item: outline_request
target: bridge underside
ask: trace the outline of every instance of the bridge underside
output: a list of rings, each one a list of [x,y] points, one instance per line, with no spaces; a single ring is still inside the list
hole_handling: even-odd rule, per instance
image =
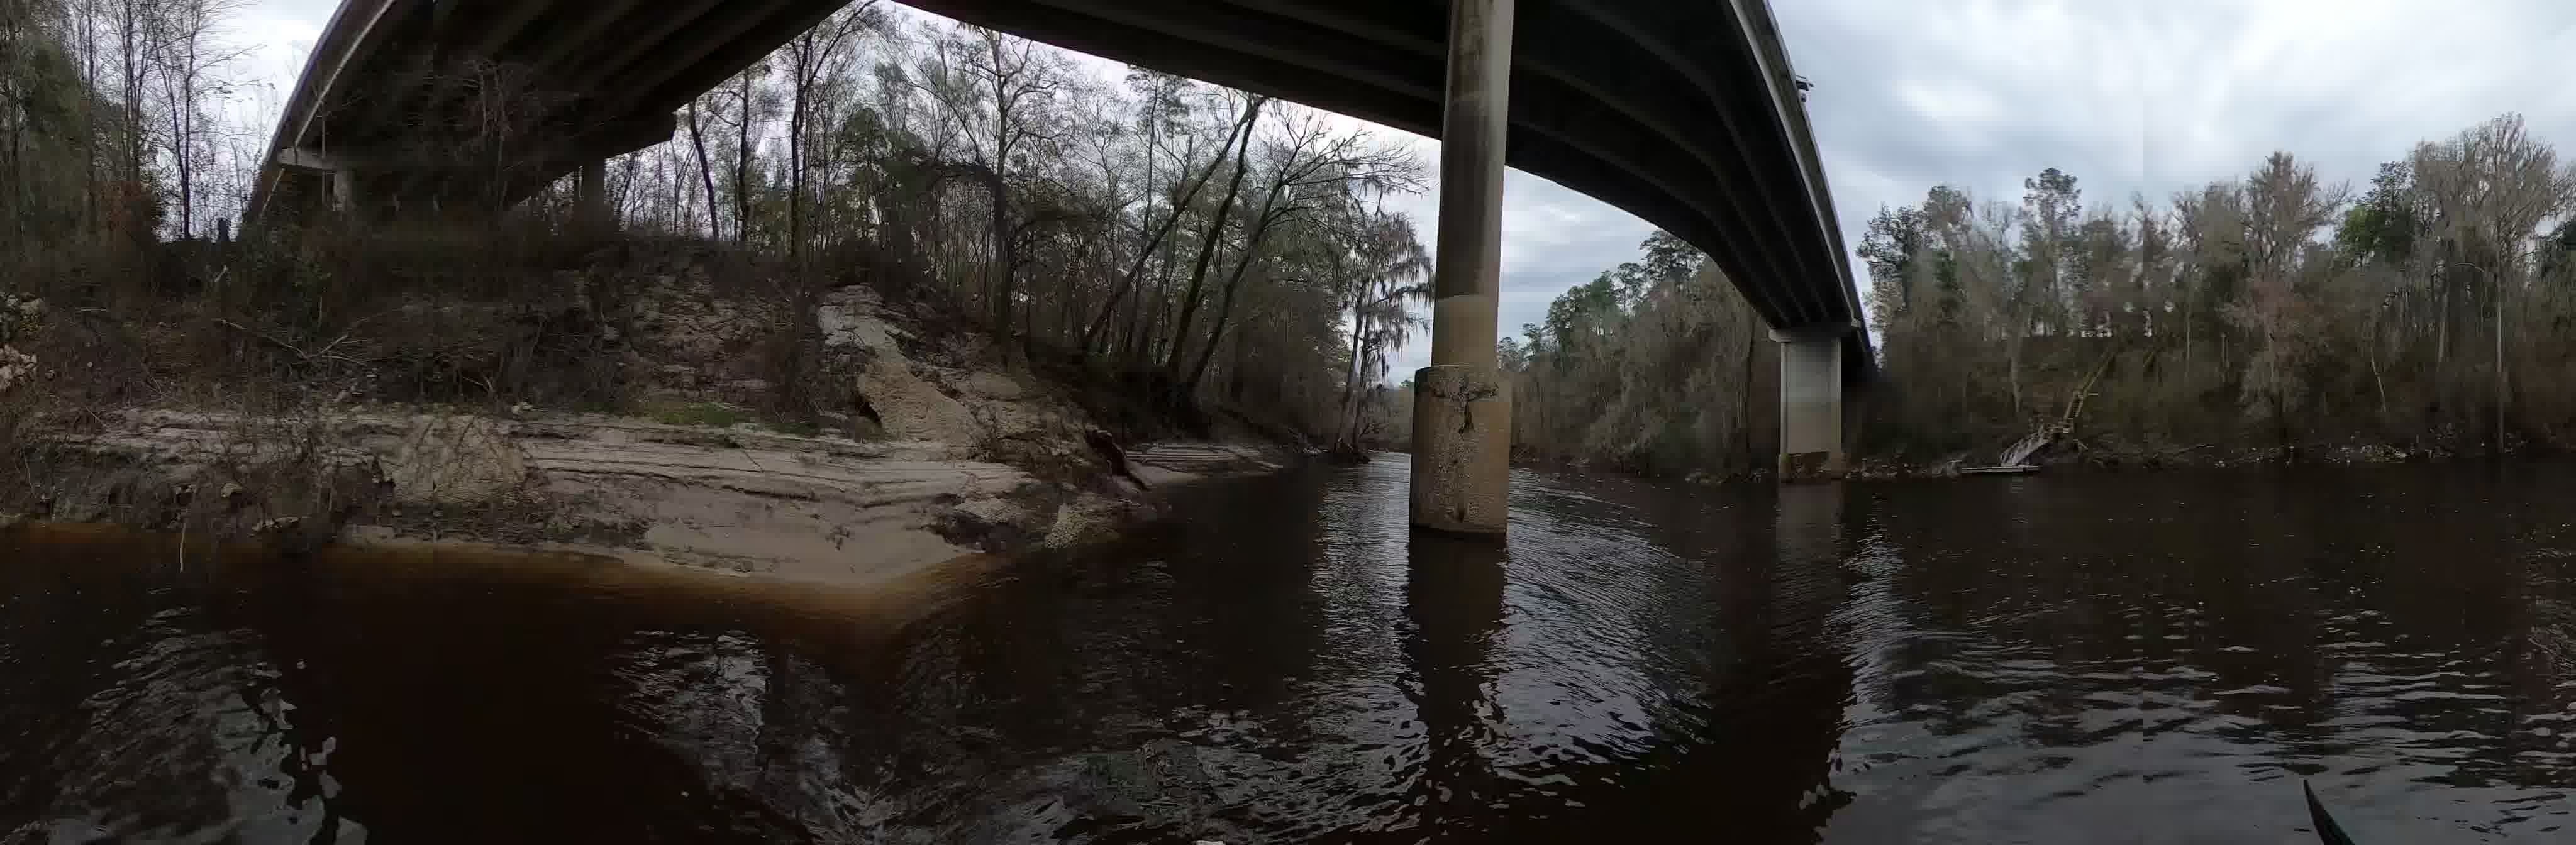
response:
[[[1773,327],[1857,326],[1860,315],[1800,104],[1768,13],[1760,0],[1679,3],[1626,0],[1519,0],[1510,85],[1508,164],[1623,208],[1705,250]],[[908,0],[911,5],[976,24],[1114,59],[1302,102],[1436,138],[1441,131],[1449,3],[1425,0]]]
[[[1466,432],[1508,418],[1506,385],[1494,367],[1502,170],[1505,163],[1614,205],[1699,247],[1788,346],[1782,377],[1803,410],[1789,424],[1817,435],[1797,444],[1824,473],[1839,460],[1841,427],[1806,422],[1840,414],[1840,388],[1873,360],[1831,202],[1787,56],[1765,0],[903,0],[931,12],[1031,39],[1316,106],[1445,140],[1432,365],[1417,376],[1417,431],[1458,431],[1416,451],[1416,486],[1416,524],[1484,533],[1503,530],[1508,431]],[[325,195],[353,213],[489,215],[578,169],[584,197],[598,198],[602,160],[671,138],[674,112],[843,6],[835,0],[346,0],[317,46],[279,127],[251,209],[264,218],[278,195],[315,195],[295,184],[322,182]],[[1458,425],[1425,426],[1425,413],[1456,416]]]
[[[253,214],[266,215],[272,196],[332,197],[373,209],[399,208],[404,213],[475,213],[508,205],[588,164],[670,140],[676,110],[798,35],[843,4],[816,0],[601,0],[595,3],[524,0],[350,0],[344,3],[315,50],[278,130],[253,203]]]
[[[504,206],[588,164],[671,138],[673,112],[840,8],[829,0],[347,0],[316,50],[271,147],[277,156],[259,183],[254,214],[289,180],[328,186],[300,192],[408,210]],[[1761,0],[1519,0],[1510,84],[1508,164],[1616,205],[1701,247],[1774,328],[1855,327],[1861,317],[1827,193],[1775,25]],[[910,0],[910,5],[1016,35],[1325,108],[1433,137],[1440,135],[1450,6],[1445,0]],[[1868,362],[1866,339],[1855,333],[1856,362]]]

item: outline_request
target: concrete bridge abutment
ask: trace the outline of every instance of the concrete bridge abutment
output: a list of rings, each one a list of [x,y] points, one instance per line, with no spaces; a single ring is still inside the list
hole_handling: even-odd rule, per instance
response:
[[[1859,328],[1847,325],[1827,325],[1772,330],[1772,339],[1780,344],[1780,451],[1777,470],[1779,480],[1785,483],[1839,479],[1849,470],[1843,394],[1846,339]]]

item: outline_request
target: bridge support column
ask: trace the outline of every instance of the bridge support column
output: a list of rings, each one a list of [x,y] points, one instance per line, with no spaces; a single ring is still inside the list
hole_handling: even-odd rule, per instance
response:
[[[1452,0],[1443,127],[1433,336],[1431,365],[1416,372],[1410,511],[1414,527],[1458,534],[1502,537],[1508,518],[1510,398],[1497,361],[1500,231],[1514,0]]]
[[[578,225],[587,232],[596,233],[605,232],[611,225],[605,194],[605,162],[596,160],[583,163],[579,171],[575,215]]]
[[[1854,330],[1844,325],[1772,331],[1772,338],[1781,344],[1780,404],[1781,420],[1778,476],[1782,483],[1840,478],[1848,468],[1843,426],[1843,352],[1847,335]]]
[[[355,184],[358,174],[353,170],[344,168],[329,172],[332,210],[344,215],[354,212],[357,208],[358,198]]]

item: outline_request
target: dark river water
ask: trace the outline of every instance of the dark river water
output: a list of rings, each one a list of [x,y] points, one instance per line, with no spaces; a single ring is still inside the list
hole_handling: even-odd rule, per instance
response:
[[[0,842],[1310,842],[2311,842],[2299,784],[2310,781],[2361,843],[2571,842],[2576,776],[2576,466],[2020,478],[1716,491],[1632,480],[1519,473],[1507,549],[1408,536],[1401,459],[1186,490],[1186,521],[1093,559],[974,563],[921,583],[867,596],[712,577],[649,576],[581,560],[417,552],[279,558],[101,536],[0,541]]]

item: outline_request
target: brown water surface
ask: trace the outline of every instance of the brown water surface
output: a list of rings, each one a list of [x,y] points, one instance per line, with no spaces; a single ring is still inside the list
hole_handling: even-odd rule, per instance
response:
[[[170,541],[53,533],[0,539],[0,842],[883,841],[887,842],[1724,841],[1737,842],[2311,842],[2297,784],[2311,780],[2362,842],[2566,842],[2576,774],[2576,472],[2553,466],[2026,478],[1716,491],[1642,481],[1519,473],[1510,543],[1500,549],[1409,536],[1400,459],[1190,489],[1183,523],[1085,561],[967,562],[929,578],[867,593],[489,553],[336,551],[309,558],[187,550]]]

